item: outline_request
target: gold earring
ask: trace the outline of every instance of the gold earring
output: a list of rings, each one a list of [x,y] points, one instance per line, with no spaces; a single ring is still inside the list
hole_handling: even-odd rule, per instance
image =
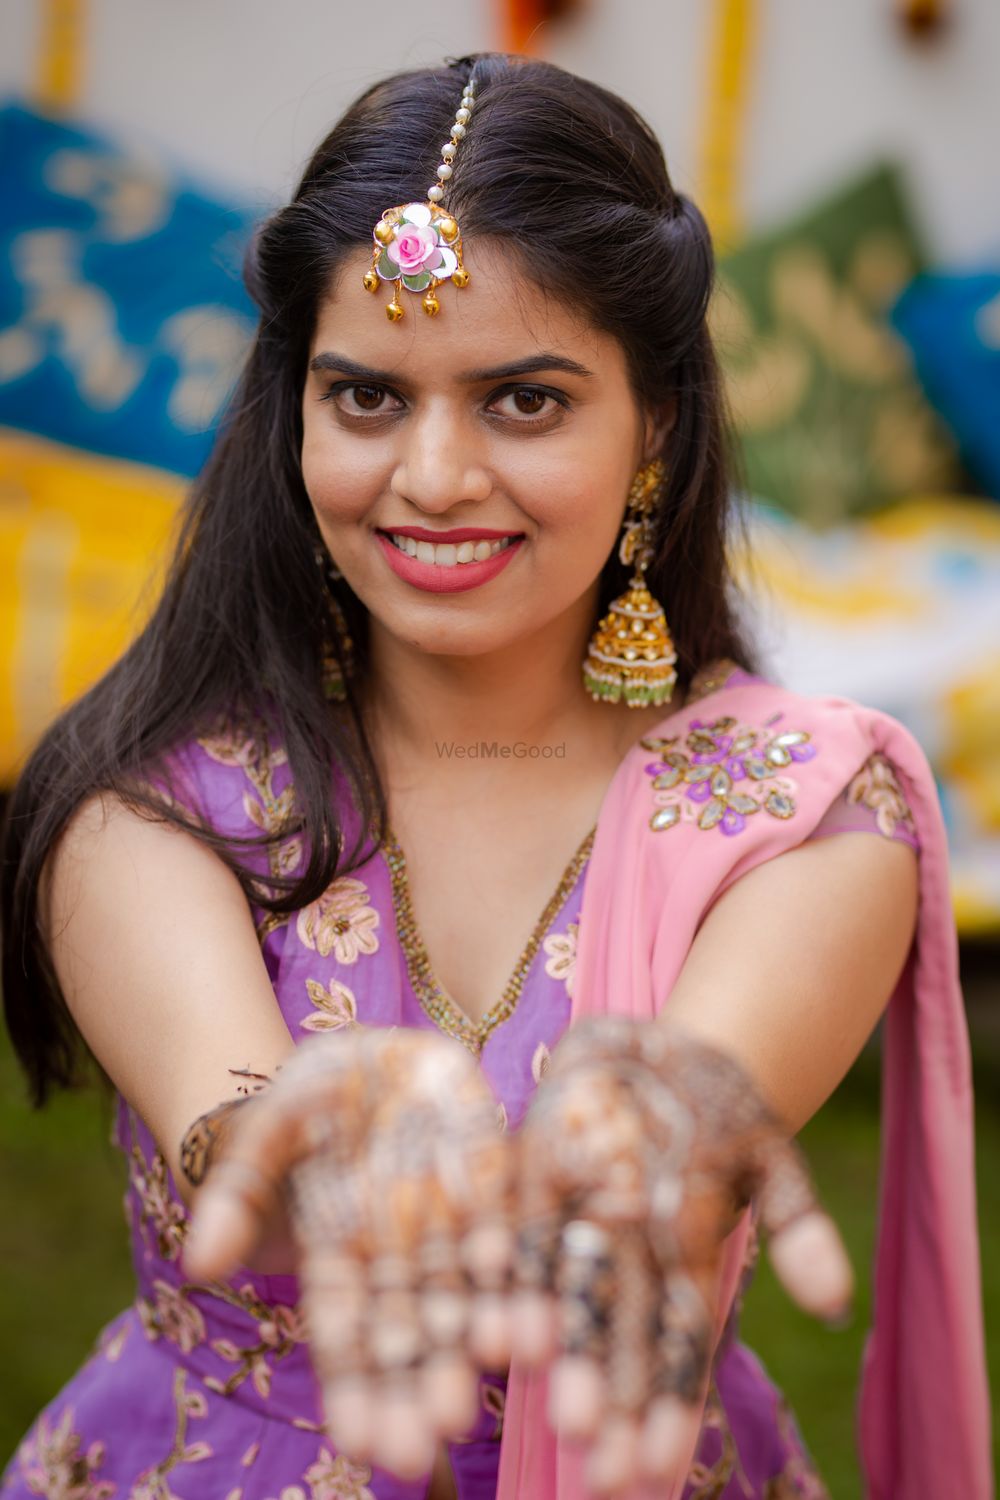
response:
[[[323,546],[317,544],[314,550],[314,558],[321,576],[328,610],[330,631],[339,641],[346,666],[347,674],[351,674],[354,661],[354,643],[348,632],[345,616],[332,590],[332,582],[344,577]],[[328,641],[322,657],[321,679],[324,696],[329,700],[337,702],[346,702],[347,692],[344,671],[332,642]]]
[[[652,597],[645,584],[645,570],[652,556],[650,515],[662,493],[667,473],[664,463],[659,457],[639,470],[629,492],[624,531],[617,554],[624,565],[634,567],[628,590],[613,601],[592,635],[582,667],[584,684],[593,699],[617,703],[623,696],[629,707],[657,706],[670,700],[676,679],[676,654],[662,607]]]

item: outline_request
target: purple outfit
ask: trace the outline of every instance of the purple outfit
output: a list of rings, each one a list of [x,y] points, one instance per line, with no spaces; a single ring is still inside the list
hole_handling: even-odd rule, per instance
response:
[[[0,1490],[3,1500],[45,1496],[80,1500],[424,1500],[429,1480],[410,1483],[339,1457],[323,1432],[319,1396],[299,1315],[295,1277],[236,1273],[227,1283],[192,1284],[179,1264],[187,1218],[161,1154],[136,1113],[120,1098],[115,1135],[128,1163],[127,1207],[138,1287],[135,1303],[102,1331],[92,1357],[42,1413],[13,1457]],[[348,1025],[440,1027],[475,1052],[496,1095],[504,1128],[517,1128],[570,1017],[578,922],[593,830],[577,851],[534,931],[504,995],[478,1026],[466,1019],[416,961],[422,949],[410,908],[405,862],[398,846],[376,851],[364,866],[334,881],[321,898],[287,919],[254,910],[265,960],[284,1019],[295,1038]],[[720,1344],[699,1450],[684,1496],[732,1500],[825,1497],[784,1399],[752,1352],[737,1339],[738,1299]],[[174,794],[198,809],[218,830],[244,835],[282,825],[290,780],[284,754],[260,738],[225,728],[182,749],[174,759]],[[832,806],[812,837],[855,829],[916,842],[890,763],[875,758]],[[495,1500],[505,1379],[486,1374],[476,1426],[449,1449],[460,1500]],[[303,855],[298,839],[286,837],[269,868],[294,871]],[[342,794],[341,806],[348,824],[354,811]]]

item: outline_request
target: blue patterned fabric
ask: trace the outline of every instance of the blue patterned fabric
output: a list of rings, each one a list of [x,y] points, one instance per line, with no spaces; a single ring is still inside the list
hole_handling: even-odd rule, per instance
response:
[[[973,273],[927,274],[917,277],[900,297],[892,312],[892,322],[911,348],[918,374],[927,395],[955,435],[971,473],[995,499],[1000,499],[1000,314],[1000,268]]]
[[[205,459],[223,405],[238,371],[255,323],[255,311],[240,281],[241,256],[255,217],[245,206],[210,199],[143,151],[127,151],[78,124],[45,118],[17,104],[0,109],[0,380],[0,422],[80,448],[151,464],[186,476],[196,473]]]

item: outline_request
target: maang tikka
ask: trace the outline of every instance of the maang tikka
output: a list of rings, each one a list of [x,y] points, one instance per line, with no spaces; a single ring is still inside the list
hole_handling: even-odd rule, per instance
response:
[[[659,457],[638,471],[629,493],[624,532],[617,552],[622,563],[635,569],[626,592],[613,600],[590,640],[583,664],[584,685],[594,699],[617,703],[623,696],[629,707],[657,706],[670,700],[677,677],[674,667],[676,656],[663,609],[650,594],[645,583],[645,570],[652,556],[650,518],[666,481],[666,467]]]
[[[368,292],[377,293],[382,282],[394,283],[393,299],[386,305],[386,315],[393,323],[404,317],[401,289],[422,294],[423,313],[433,317],[441,311],[436,288],[449,278],[460,289],[467,287],[471,278],[462,261],[462,237],[456,217],[443,207],[445,185],[452,176],[459,145],[465,137],[475,104],[475,81],[471,76],[465,87],[448,140],[441,148],[442,161],[437,170],[437,182],[428,189],[426,203],[413,202],[385,210],[374,227],[372,262],[362,281]]]

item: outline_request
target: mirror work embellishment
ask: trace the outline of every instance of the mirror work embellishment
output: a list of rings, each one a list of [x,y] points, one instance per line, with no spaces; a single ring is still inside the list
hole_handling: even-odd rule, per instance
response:
[[[818,752],[807,731],[778,728],[782,715],[778,713],[762,727],[741,724],[728,715],[709,722],[693,719],[685,736],[643,738],[639,743],[658,757],[644,766],[651,779],[655,809],[648,823],[652,831],[662,831],[687,821],[705,832],[717,828],[726,836],[735,836],[745,830],[748,818],[762,811],[785,821],[795,815],[797,783],[787,769],[813,759]]]

